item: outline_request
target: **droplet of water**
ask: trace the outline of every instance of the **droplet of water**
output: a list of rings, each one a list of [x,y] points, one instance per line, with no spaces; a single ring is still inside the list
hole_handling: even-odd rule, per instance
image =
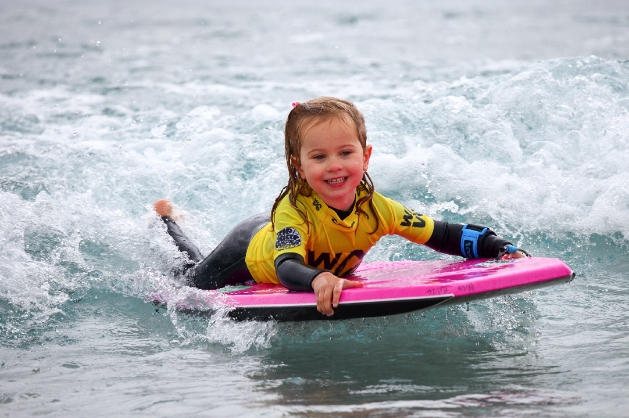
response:
[[[98,46],[100,46],[100,41],[97,41],[96,44]]]

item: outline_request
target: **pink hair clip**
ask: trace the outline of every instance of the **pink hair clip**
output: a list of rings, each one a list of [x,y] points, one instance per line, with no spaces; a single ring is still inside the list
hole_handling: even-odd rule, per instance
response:
[[[293,108],[300,104],[299,102],[293,102],[292,105]]]

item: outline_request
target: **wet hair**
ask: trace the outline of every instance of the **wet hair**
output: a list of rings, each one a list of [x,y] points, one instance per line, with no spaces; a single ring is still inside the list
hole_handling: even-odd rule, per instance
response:
[[[281,200],[288,195],[290,205],[297,211],[304,222],[309,223],[305,211],[297,206],[297,199],[298,195],[311,196],[312,190],[306,181],[302,179],[297,169],[291,161],[293,157],[301,164],[300,155],[303,137],[307,130],[318,124],[335,120],[340,121],[355,129],[359,141],[364,152],[367,145],[367,136],[365,122],[363,115],[351,102],[332,97],[320,97],[303,103],[295,103],[293,108],[289,114],[285,126],[285,156],[289,177],[288,184],[282,190],[273,205],[271,213],[272,226],[275,227],[275,216],[276,210]],[[368,193],[356,201],[355,210],[358,214],[362,214],[369,218],[368,214],[362,208],[366,202],[376,219],[376,225],[371,234],[379,228],[379,220],[372,201],[374,190],[373,181],[365,171],[357,191],[364,191]]]

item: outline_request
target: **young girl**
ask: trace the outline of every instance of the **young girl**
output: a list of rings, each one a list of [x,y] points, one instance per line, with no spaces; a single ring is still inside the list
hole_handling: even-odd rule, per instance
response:
[[[181,251],[187,254],[190,262],[186,267],[186,275],[190,284],[202,289],[212,289],[253,280],[259,283],[280,283],[290,290],[315,292],[318,311],[329,316],[333,315],[343,289],[364,286],[361,282],[344,278],[353,273],[369,249],[384,235],[396,234],[443,253],[471,258],[485,258],[503,256],[517,258],[524,256],[517,249],[487,228],[471,225],[451,224],[434,220],[375,192],[373,183],[367,171],[373,147],[366,144],[366,130],[363,116],[352,103],[331,97],[321,97],[304,103],[295,103],[285,125],[285,152],[289,181],[276,200],[270,213],[253,216],[236,226],[209,256],[203,258],[196,246],[189,242],[172,218],[172,207],[168,201],[160,200],[155,203],[155,209],[167,226],[167,230]]]

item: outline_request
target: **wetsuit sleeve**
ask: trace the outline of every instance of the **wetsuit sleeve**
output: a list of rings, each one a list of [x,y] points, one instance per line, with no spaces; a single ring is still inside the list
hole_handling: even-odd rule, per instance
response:
[[[466,257],[462,252],[461,247],[461,238],[464,225],[458,224],[450,224],[446,222],[438,221],[434,221],[434,229],[430,238],[425,245],[439,252],[451,255]],[[478,237],[478,252],[479,258],[490,258],[497,257],[501,248],[507,245],[511,245],[511,243],[498,236],[492,231],[488,229],[486,233]],[[473,225],[469,225],[480,230],[485,228]]]
[[[399,235],[419,244],[424,244],[437,251],[451,255],[469,257],[463,250],[462,240],[464,224],[450,224],[446,222],[436,221],[428,216],[416,212],[391,199],[383,198],[383,203],[379,209],[385,223],[389,225],[388,233]],[[512,244],[498,236],[488,228],[483,234],[478,236],[476,244],[476,250],[479,258],[488,258],[497,257],[501,248]],[[468,230],[482,231],[486,228],[468,224]]]
[[[313,292],[312,283],[319,274],[330,271],[315,268],[306,264],[303,257],[296,253],[287,252],[282,254],[275,259],[275,265],[276,273],[281,284],[289,290]]]

